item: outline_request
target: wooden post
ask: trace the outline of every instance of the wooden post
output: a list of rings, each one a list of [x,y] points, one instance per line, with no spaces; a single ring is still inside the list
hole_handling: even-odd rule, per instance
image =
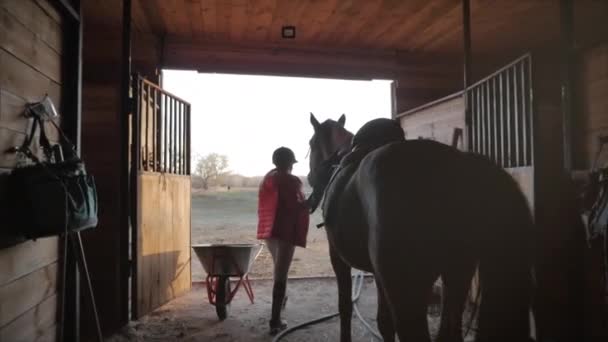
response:
[[[129,217],[137,210],[130,205],[131,201],[129,174],[129,147],[130,143],[129,138],[130,134],[129,120],[131,112],[130,84],[131,72],[131,0],[123,0],[122,37],[121,78],[121,111],[120,115],[121,147],[120,166],[121,170],[119,183],[120,185],[121,203],[119,211],[120,224],[119,243],[119,250],[121,263],[120,268],[120,293],[119,297],[121,301],[120,313],[121,312],[120,322],[126,324],[129,319],[129,280],[130,268],[129,251],[130,245],[129,236],[130,229],[135,229],[135,227],[130,227]],[[133,131],[134,136],[140,132]],[[132,172],[138,172],[135,168]]]
[[[465,124],[467,128],[466,132],[467,138],[467,145],[464,150],[470,150],[472,146],[471,117],[471,111],[469,101],[469,88],[471,81],[471,36],[470,13],[470,0],[462,0],[463,18],[463,41],[464,51],[463,90],[465,114]]]
[[[79,1],[68,2],[64,0],[53,3],[64,18],[62,37],[65,51],[62,55],[62,77],[63,81],[62,90],[61,112],[63,117],[61,124],[63,129],[76,148],[76,154],[81,155],[81,101],[82,79],[82,7]],[[62,305],[60,312],[61,321],[57,323],[60,330],[59,339],[68,342],[80,340],[80,277],[76,260],[73,254],[66,252],[73,248],[72,243],[69,239],[65,238],[62,242],[63,253],[62,258],[63,263],[61,272],[65,275],[62,279],[62,291],[61,295]]]
[[[572,130],[573,122],[572,118],[573,108],[572,94],[573,72],[574,15],[573,0],[560,0],[560,20],[561,42],[561,103],[563,126],[563,147],[564,169],[569,173],[573,168],[573,153],[572,148],[573,128]]]

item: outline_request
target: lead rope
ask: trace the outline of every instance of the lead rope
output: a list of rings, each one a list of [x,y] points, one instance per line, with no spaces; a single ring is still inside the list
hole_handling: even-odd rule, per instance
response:
[[[364,282],[365,275],[363,271],[357,270],[356,274],[352,276],[353,280],[352,293],[352,297],[353,309],[357,316],[364,326],[372,335],[372,342],[375,340],[379,341],[383,341],[383,340],[379,332],[373,328],[371,324],[365,320],[358,309],[357,304],[361,294]],[[278,342],[284,337],[296,331],[309,326],[324,322],[340,315],[339,311],[309,321],[307,321],[284,330],[273,338],[272,342]]]

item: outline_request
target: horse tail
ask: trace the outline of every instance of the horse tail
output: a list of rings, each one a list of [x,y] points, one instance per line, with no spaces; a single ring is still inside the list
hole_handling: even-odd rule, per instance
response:
[[[505,191],[504,196],[506,201],[494,211],[495,216],[494,221],[496,229],[492,229],[492,235],[488,239],[480,257],[478,270],[479,274],[478,313],[478,329],[476,341],[481,342],[491,341],[495,342],[508,341],[516,342],[529,341],[530,335],[530,315],[532,292],[532,245],[534,230],[533,220],[524,195],[519,190],[517,184],[511,179],[511,191]]]

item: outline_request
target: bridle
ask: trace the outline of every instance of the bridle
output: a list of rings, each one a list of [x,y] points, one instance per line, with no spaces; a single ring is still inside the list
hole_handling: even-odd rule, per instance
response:
[[[326,192],[339,170],[340,164],[344,156],[350,152],[350,142],[348,142],[339,147],[327,158],[322,161],[315,169],[310,172],[314,174],[315,184],[311,184],[313,191],[308,200],[310,207],[310,213],[314,212],[322,202]],[[316,226],[319,228],[323,226],[323,223]]]

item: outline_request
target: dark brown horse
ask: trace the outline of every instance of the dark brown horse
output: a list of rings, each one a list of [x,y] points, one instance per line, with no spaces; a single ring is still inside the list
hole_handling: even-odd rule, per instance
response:
[[[515,342],[528,341],[530,334],[529,320],[531,281],[531,241],[533,222],[525,198],[510,175],[482,157],[461,152],[448,146],[428,140],[404,140],[402,131],[398,127],[399,137],[391,139],[398,124],[390,119],[375,120],[365,125],[357,134],[351,147],[353,135],[344,128],[344,114],[338,121],[328,120],[320,124],[311,113],[314,134],[310,142],[310,169],[309,180],[314,189],[311,201],[314,207],[320,200],[319,193],[324,194],[323,212],[330,248],[330,257],[338,283],[342,342],[351,341],[351,267],[374,273],[378,291],[378,327],[385,341],[394,341],[396,332],[401,342],[430,342],[427,320],[427,302],[433,284],[440,275],[444,283],[444,305],[438,339],[442,341],[462,341],[462,314],[474,271],[478,266],[481,288],[481,300],[478,314],[476,340],[486,342],[504,341]]]

